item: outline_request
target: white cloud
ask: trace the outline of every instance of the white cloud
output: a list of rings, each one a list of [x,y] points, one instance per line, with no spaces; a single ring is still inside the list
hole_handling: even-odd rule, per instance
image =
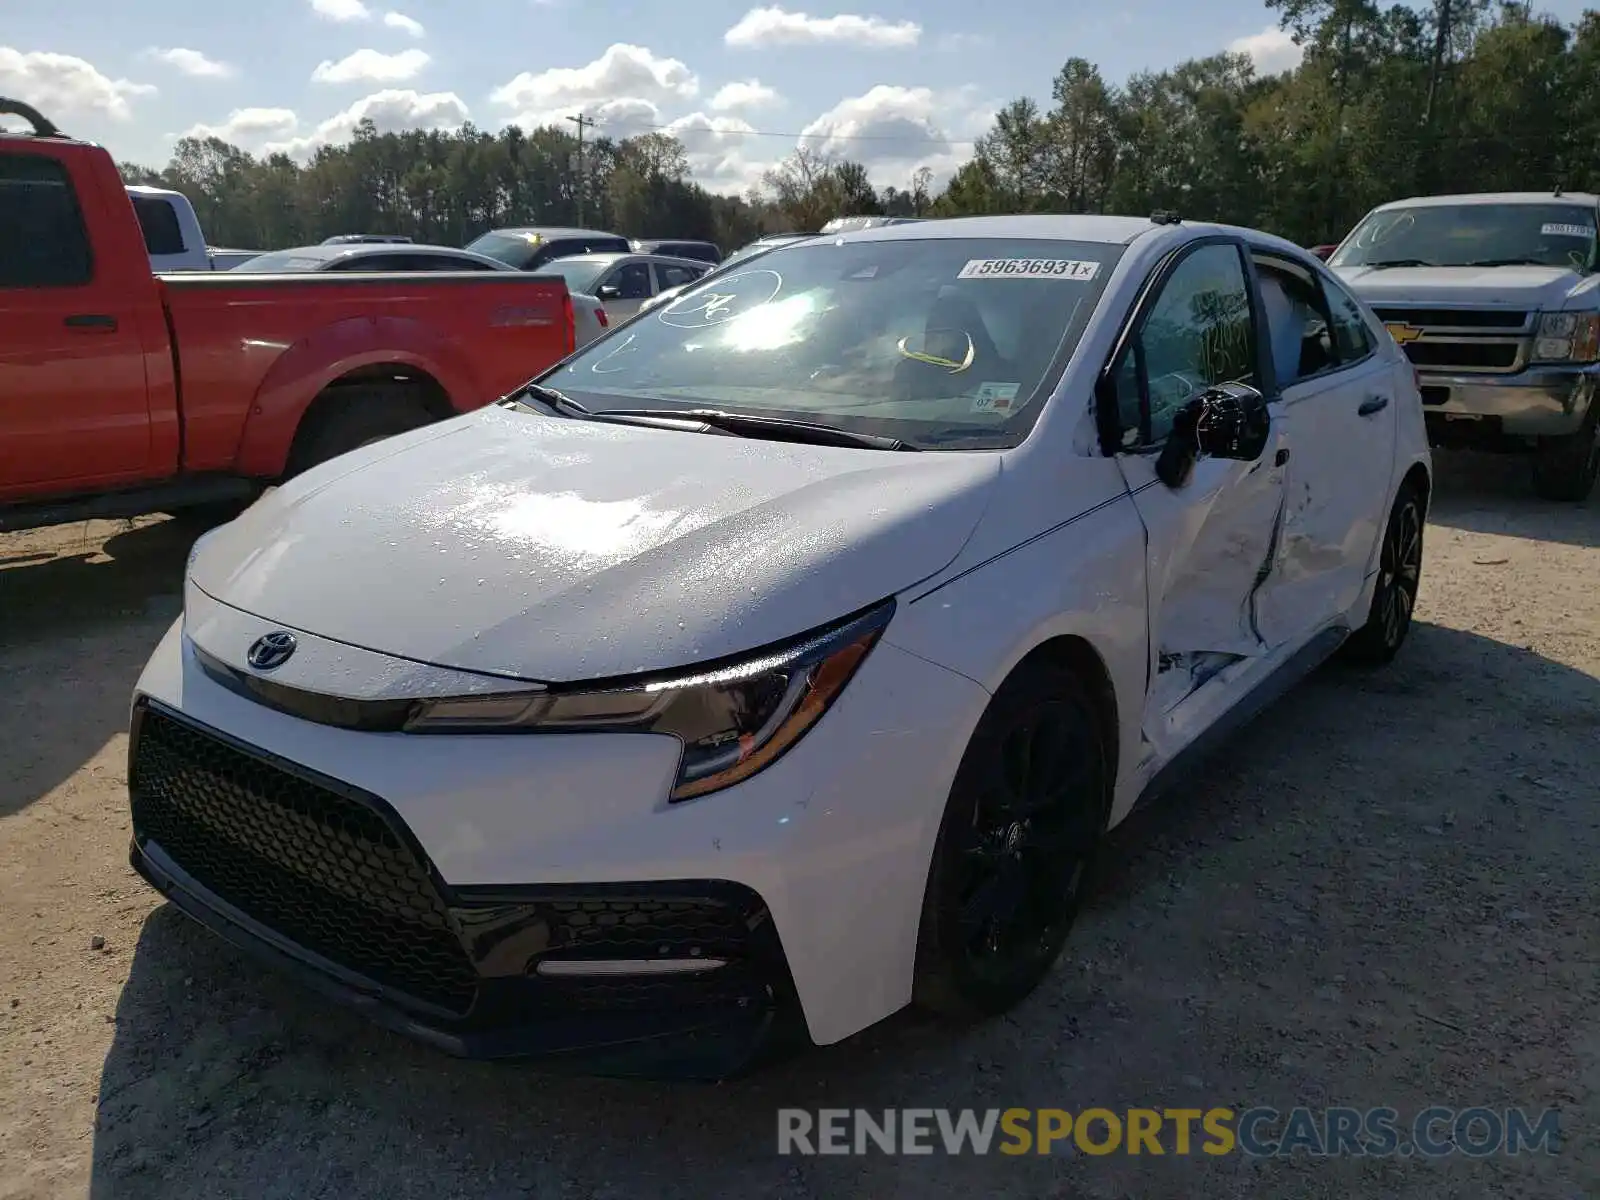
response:
[[[410,17],[396,11],[386,12],[382,22],[388,27],[400,30],[415,38],[422,38],[425,33],[425,28],[421,23]]]
[[[316,67],[311,76],[313,82],[332,84],[363,83],[389,83],[402,82],[413,78],[425,68],[432,59],[427,53],[419,49],[410,49],[393,54],[385,54],[372,49],[359,49],[338,62],[325,60]]]
[[[709,106],[713,111],[722,112],[747,111],[760,108],[781,105],[782,99],[775,89],[762,84],[756,78],[744,81],[736,81],[725,85],[709,100]]]
[[[934,172],[936,187],[972,154],[970,140],[983,131],[992,119],[991,110],[974,102],[974,89],[965,86],[940,93],[925,87],[913,88],[879,85],[860,96],[846,98],[803,128],[799,144],[832,158],[846,158],[866,164],[875,182],[889,182],[903,187],[913,171],[925,166]]]
[[[717,116],[696,112],[669,122],[662,131],[682,143],[693,179],[710,190],[727,193],[742,192],[759,182],[763,171],[772,164],[749,157],[745,149],[756,133],[754,127],[739,117]]]
[[[233,110],[226,120],[216,125],[196,124],[177,136],[204,139],[214,136],[230,144],[252,149],[271,139],[291,136],[298,127],[298,117],[294,111],[286,108],[252,107]]]
[[[777,6],[750,9],[724,36],[726,45],[738,47],[766,47],[808,45],[844,45],[873,48],[905,48],[917,45],[922,32],[921,26],[909,20],[892,22],[880,17],[845,14],[819,18],[803,12],[792,12]]]
[[[300,158],[321,146],[342,144],[351,140],[360,121],[371,120],[380,134],[414,129],[431,130],[455,130],[468,119],[468,106],[454,92],[420,93],[413,90],[386,89],[363,98],[339,113],[318,124],[309,134],[283,140],[263,147],[269,152],[283,152]]]
[[[491,93],[491,102],[511,112],[506,121],[529,129],[551,125],[566,127],[566,118],[581,112],[600,121],[605,135],[620,138],[643,132],[661,124],[661,104],[696,96],[700,83],[688,66],[676,59],[659,57],[645,47],[620,43],[610,46],[599,58],[579,68],[553,68],[537,74],[523,72]]]
[[[422,93],[407,89],[386,89],[365,97],[307,130],[294,110],[283,108],[251,108],[236,110],[218,125],[197,124],[178,136],[191,137],[214,136],[257,153],[286,153],[302,159],[319,147],[347,143],[362,119],[370,119],[381,134],[412,129],[458,129],[469,117],[468,107],[454,92]]]
[[[181,47],[168,49],[152,48],[146,51],[146,57],[166,63],[185,75],[197,78],[228,78],[237,73],[232,65],[212,59],[200,51]]]
[[[48,52],[24,52],[0,45],[0,94],[22,97],[53,121],[60,114],[101,114],[122,122],[131,119],[130,98],[155,94],[157,89],[153,86],[108,77],[86,60],[74,56]]]
[[[1303,48],[1295,43],[1290,33],[1274,26],[1252,35],[1235,39],[1227,45],[1229,51],[1248,55],[1253,61],[1257,72],[1264,75],[1276,74],[1299,67],[1303,57]]]
[[[360,0],[310,0],[311,6],[315,14],[327,20],[344,23],[369,20],[372,16],[371,10]]]

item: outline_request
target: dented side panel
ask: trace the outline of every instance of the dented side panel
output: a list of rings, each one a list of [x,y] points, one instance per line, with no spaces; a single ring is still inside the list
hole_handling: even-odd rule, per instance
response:
[[[1306,636],[1332,616],[1349,610],[1359,597],[1387,516],[1394,468],[1398,398],[1390,365],[1377,356],[1363,365],[1290,387],[1279,406],[1294,453],[1287,467],[1285,521],[1277,574],[1265,585],[1259,604],[1266,633],[1281,640]]]

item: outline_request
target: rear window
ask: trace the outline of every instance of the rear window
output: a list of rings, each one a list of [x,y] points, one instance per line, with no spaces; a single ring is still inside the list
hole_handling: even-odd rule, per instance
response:
[[[38,288],[80,286],[92,279],[92,253],[78,201],[69,176],[57,160],[34,154],[0,154],[0,288]]]
[[[130,198],[142,230],[147,251],[151,256],[166,256],[183,254],[186,249],[180,223],[174,206],[165,199],[135,195]]]
[[[595,409],[623,407],[705,407],[790,417],[896,437],[930,448],[955,449],[1013,445],[1025,436],[1084,328],[1123,249],[1119,245],[1045,240],[947,239],[809,243],[779,249],[706,282],[630,324],[626,336],[595,342],[545,379]]]

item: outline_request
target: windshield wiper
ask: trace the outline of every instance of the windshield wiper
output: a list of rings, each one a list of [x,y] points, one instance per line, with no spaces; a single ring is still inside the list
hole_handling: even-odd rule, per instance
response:
[[[1463,265],[1470,267],[1494,267],[1518,265],[1543,266],[1551,265],[1540,260],[1525,257],[1521,258],[1508,258],[1471,261]]]
[[[1412,258],[1408,259],[1401,259],[1383,260],[1361,264],[1372,269],[1377,269],[1407,267],[1431,267],[1439,265],[1425,260]]]
[[[920,447],[897,438],[863,433],[828,425],[783,418],[733,413],[715,409],[663,409],[600,409],[591,415],[602,418],[651,418],[695,421],[736,435],[758,437],[770,434],[791,434],[799,436],[774,440],[790,440],[814,444],[893,451],[919,451]]]
[[[537,383],[528,383],[519,394],[526,394],[565,415],[581,418],[589,418],[594,416],[591,410],[556,389]]]

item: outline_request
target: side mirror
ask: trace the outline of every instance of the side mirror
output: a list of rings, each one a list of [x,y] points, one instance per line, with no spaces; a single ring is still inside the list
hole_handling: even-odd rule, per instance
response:
[[[604,300],[615,300],[621,298],[622,292],[619,285],[611,284],[606,284],[600,286],[597,290],[596,294],[599,299]]]
[[[1270,432],[1270,415],[1265,397],[1255,388],[1241,383],[1225,383],[1204,389],[1192,397],[1175,413],[1172,428],[1156,464],[1156,473],[1164,484],[1175,489],[1186,485],[1199,456],[1248,462],[1257,459],[1265,449]]]

